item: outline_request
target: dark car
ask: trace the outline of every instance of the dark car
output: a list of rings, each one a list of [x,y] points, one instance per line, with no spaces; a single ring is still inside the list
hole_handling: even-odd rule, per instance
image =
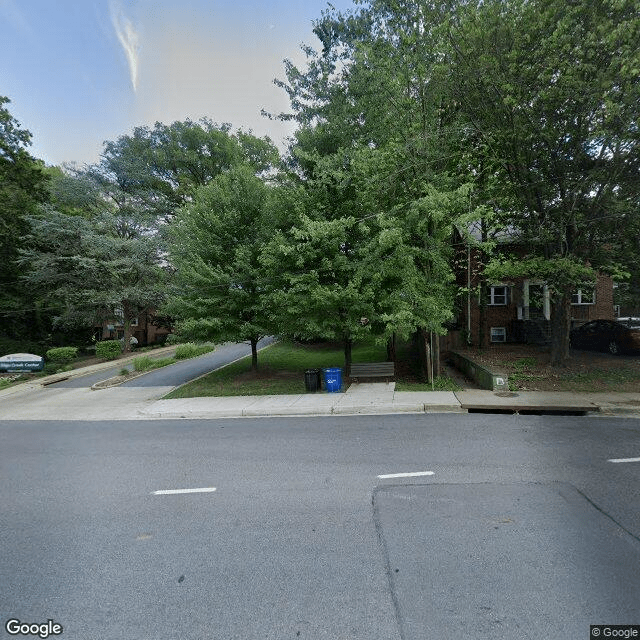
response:
[[[570,334],[571,346],[575,348],[592,349],[606,351],[612,354],[618,354],[624,352],[640,351],[640,328],[629,327],[622,323],[609,320],[594,320],[572,330]]]

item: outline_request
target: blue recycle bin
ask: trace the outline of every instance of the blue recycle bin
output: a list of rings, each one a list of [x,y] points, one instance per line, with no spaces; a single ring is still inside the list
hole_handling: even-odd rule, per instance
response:
[[[327,392],[340,392],[342,388],[342,368],[324,368],[323,371],[324,385]]]

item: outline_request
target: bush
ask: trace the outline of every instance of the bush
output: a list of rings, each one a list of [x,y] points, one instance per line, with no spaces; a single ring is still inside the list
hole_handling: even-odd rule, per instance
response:
[[[155,368],[152,359],[148,356],[141,356],[133,359],[134,371],[146,371]]]
[[[175,354],[175,359],[184,359],[193,358],[208,352],[213,351],[215,347],[208,345],[197,345],[194,343],[185,343],[177,346]]]
[[[122,347],[119,340],[109,340],[96,343],[96,356],[102,358],[109,360],[115,359],[121,355]]]
[[[179,344],[184,341],[181,337],[175,334],[168,334],[165,340],[164,341],[164,345],[166,346],[170,346],[178,344]]]
[[[77,356],[78,351],[78,347],[59,347],[49,349],[46,353],[46,360],[59,364],[67,364],[74,360]]]
[[[166,366],[177,362],[174,358],[170,357],[162,359],[153,359],[148,356],[141,356],[134,359],[133,363],[135,371],[146,371]]]
[[[154,365],[153,366],[154,368],[158,368],[170,365],[176,363],[176,359],[172,357],[166,357],[168,358],[163,358],[155,360],[153,360]]]

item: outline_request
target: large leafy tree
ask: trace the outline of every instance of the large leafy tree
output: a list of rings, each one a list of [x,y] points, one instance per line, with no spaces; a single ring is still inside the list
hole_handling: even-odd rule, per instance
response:
[[[416,2],[375,2],[350,15],[328,10],[315,25],[315,33],[323,44],[320,52],[307,47],[307,67],[303,71],[286,62],[287,81],[279,83],[291,96],[292,113],[282,117],[294,119],[301,125],[290,151],[290,167],[310,196],[310,217],[342,224],[348,236],[345,245],[358,241],[358,252],[351,252],[352,267],[335,286],[347,292],[347,286],[357,282],[371,308],[367,329],[383,339],[391,341],[396,333],[405,336],[418,330],[442,333],[446,322],[452,318],[455,293],[450,262],[450,240],[453,226],[468,210],[469,170],[459,171],[454,159],[460,155],[460,136],[455,125],[455,112],[447,108],[446,84],[439,66],[438,50],[434,49],[430,23],[440,18],[445,9]],[[359,334],[362,329],[350,324]],[[324,230],[317,223],[314,230]]]
[[[7,107],[10,102],[8,98],[0,96],[0,320],[0,333],[15,339],[40,339],[33,300],[25,291],[19,279],[24,270],[19,264],[19,251],[22,245],[22,238],[28,227],[27,216],[34,213],[40,204],[48,199],[47,176],[43,170],[43,165],[28,153],[27,148],[31,143],[31,134],[14,119]]]
[[[569,308],[572,289],[594,276],[594,268],[622,273],[614,258],[628,265],[636,242],[627,235],[631,229],[637,235],[638,170],[639,40],[640,25],[634,0],[565,3],[554,0],[513,0],[428,2],[423,0],[369,0],[357,13],[343,14],[329,9],[316,24],[315,32],[323,46],[319,53],[307,47],[308,65],[304,72],[287,62],[287,82],[280,83],[290,94],[294,117],[303,127],[292,150],[293,166],[304,176],[314,169],[314,157],[304,147],[315,136],[319,154],[360,145],[379,151],[399,149],[395,180],[384,174],[386,181],[404,187],[393,194],[400,202],[423,198],[430,188],[449,183],[453,193],[466,184],[473,184],[469,210],[492,213],[482,221],[483,239],[491,238],[491,223],[515,233],[520,244],[528,249],[531,259],[495,260],[491,275],[544,277],[552,288],[553,363],[561,364],[568,355]]]
[[[640,86],[638,82],[640,24],[635,0],[563,3],[554,0],[464,2],[449,23],[451,90],[473,138],[478,141],[476,151],[488,173],[498,177],[492,196],[509,205],[501,208],[502,224],[518,231],[520,243],[528,248],[528,259],[498,260],[491,270],[495,274],[543,277],[552,287],[552,362],[559,366],[567,359],[571,293],[580,283],[594,277],[591,267],[611,272],[620,270],[612,262],[611,246],[619,246],[628,230],[637,227],[637,204],[640,185],[637,178],[640,167],[638,161]]]
[[[147,197],[148,204],[170,215],[177,207],[189,202],[198,188],[208,183],[220,174],[241,163],[249,164],[258,172],[265,171],[278,161],[278,152],[268,138],[258,138],[249,133],[241,131],[233,132],[229,124],[218,125],[206,119],[195,122],[188,119],[167,125],[159,122],[153,127],[136,127],[131,135],[125,135],[106,143],[100,165],[94,168],[95,173],[107,176],[110,182],[116,182],[123,191]]]
[[[157,231],[147,221],[131,212],[124,213],[103,202],[101,209],[89,216],[60,212],[50,206],[44,207],[40,214],[29,218],[31,231],[26,237],[26,247],[22,252],[22,262],[27,270],[23,278],[35,296],[50,309],[55,309],[54,326],[69,330],[85,330],[97,323],[121,318],[125,329],[124,348],[129,351],[132,321],[144,310],[158,306],[164,300],[166,285],[165,271],[161,265],[161,256]]]
[[[331,220],[315,219],[302,212],[291,228],[279,230],[264,249],[261,259],[268,278],[269,315],[281,333],[294,338],[314,339],[319,338],[339,341],[344,344],[345,366],[348,371],[351,361],[351,350],[354,341],[370,333],[370,320],[374,315],[375,293],[371,274],[364,266],[365,248],[370,235],[370,228],[351,217],[342,217]]]
[[[250,342],[252,350],[252,368],[257,369],[257,342],[274,329],[269,317],[266,295],[265,271],[259,261],[260,252],[272,234],[277,216],[270,205],[271,189],[263,180],[255,175],[255,167],[238,165],[221,174],[205,185],[196,190],[193,201],[179,211],[170,228],[169,258],[176,271],[176,292],[165,309],[178,319],[177,330],[181,335],[202,340]]]

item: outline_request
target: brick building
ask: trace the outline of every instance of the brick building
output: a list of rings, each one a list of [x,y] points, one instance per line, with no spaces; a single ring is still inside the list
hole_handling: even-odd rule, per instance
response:
[[[457,260],[456,280],[459,286],[471,289],[460,302],[456,328],[469,337],[472,344],[479,345],[483,334],[485,344],[511,342],[534,343],[547,343],[550,338],[550,326],[551,308],[550,293],[546,283],[540,280],[523,278],[506,281],[486,283],[486,303],[483,310],[480,301],[479,289],[483,274],[478,253],[475,249],[467,249],[466,259]],[[573,292],[571,307],[571,317],[572,327],[594,319],[614,319],[613,280],[608,276],[599,273],[593,286],[580,288]]]
[[[153,310],[149,310],[140,314],[136,319],[132,321],[132,337],[136,338],[140,346],[150,345],[156,343],[163,342],[171,331],[170,328],[158,322],[154,315]],[[120,339],[124,337],[124,328],[123,319],[116,314],[116,318],[96,327],[95,336],[97,340],[103,340]]]

